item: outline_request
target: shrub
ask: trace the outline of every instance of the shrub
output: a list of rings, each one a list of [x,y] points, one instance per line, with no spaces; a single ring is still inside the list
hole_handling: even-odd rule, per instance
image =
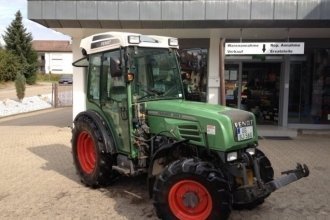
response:
[[[26,80],[23,74],[19,73],[18,73],[16,77],[15,84],[17,96],[20,101],[24,98],[25,94],[26,82]]]
[[[36,80],[36,74],[38,61],[36,60],[38,59],[36,51],[32,47],[32,33],[28,32],[22,21],[23,19],[21,12],[17,11],[15,15],[15,19],[11,23],[6,29],[2,37],[5,43],[5,47],[7,51],[10,51],[17,56],[22,66],[22,70],[21,74],[24,74],[27,84],[35,84]]]
[[[22,70],[24,77],[25,75],[26,81],[26,83],[30,85],[31,85],[35,84],[37,79],[37,75],[35,69],[36,69],[34,65],[32,64],[25,63],[25,66],[24,64]]]
[[[0,49],[0,81],[5,81],[3,82],[10,81],[14,81],[18,72],[21,70],[21,66],[19,60],[15,55],[8,51]]]

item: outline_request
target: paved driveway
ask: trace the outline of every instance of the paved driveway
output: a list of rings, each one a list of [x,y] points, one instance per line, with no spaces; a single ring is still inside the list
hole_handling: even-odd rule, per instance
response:
[[[68,127],[72,126],[72,107],[67,107],[63,108],[53,108],[39,111],[21,114],[14,116],[7,117],[0,119],[0,126],[27,126],[31,127],[36,126],[47,126],[64,127]]]
[[[148,197],[145,181],[145,177],[121,178],[111,186],[107,188],[92,190],[81,185],[73,166],[70,146],[71,130],[64,124],[35,123],[32,127],[26,123],[23,127],[8,118],[0,121],[0,136],[1,140],[0,149],[0,219],[20,219],[24,218],[35,219],[156,219],[153,209],[152,202]],[[261,149],[270,157],[277,174],[282,170],[294,168],[296,161],[308,163],[312,172],[309,177],[288,186],[272,194],[263,205],[254,210],[234,211],[229,219],[330,219],[330,191],[329,187],[330,177],[330,137],[301,136],[294,140],[260,140]]]

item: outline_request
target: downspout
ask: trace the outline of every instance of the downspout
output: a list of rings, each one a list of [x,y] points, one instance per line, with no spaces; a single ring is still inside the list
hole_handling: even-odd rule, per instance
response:
[[[220,105],[226,106],[225,85],[225,79],[224,75],[225,67],[225,56],[224,49],[225,38],[221,38],[220,40],[219,51],[220,56],[219,57],[220,61],[218,62],[220,63],[219,68],[220,87],[219,93],[220,101]]]

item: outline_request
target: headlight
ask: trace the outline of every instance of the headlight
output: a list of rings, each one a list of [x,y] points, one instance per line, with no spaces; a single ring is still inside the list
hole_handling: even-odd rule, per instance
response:
[[[255,148],[247,148],[246,151],[248,153],[251,155],[254,155],[256,150]]]
[[[237,160],[237,152],[231,152],[227,154],[227,160],[228,162],[232,161]]]
[[[170,38],[168,41],[169,46],[178,46],[178,39],[176,38]]]
[[[139,44],[140,42],[140,36],[133,35],[129,35],[131,36],[128,36],[128,42],[131,44]]]

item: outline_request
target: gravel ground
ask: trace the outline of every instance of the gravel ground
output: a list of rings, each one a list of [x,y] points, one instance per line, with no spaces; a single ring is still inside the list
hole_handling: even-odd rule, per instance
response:
[[[0,84],[0,118],[3,117],[22,113],[51,108],[51,100],[52,84],[47,82],[42,82],[35,85],[26,85],[25,98],[21,101],[17,100],[16,91],[14,83]]]
[[[39,95],[41,96],[36,96],[28,97],[24,98],[21,102],[10,99],[7,99],[0,101],[0,117],[2,117],[16,114],[34,111],[43,109],[50,108],[52,107],[51,102],[51,95]]]

